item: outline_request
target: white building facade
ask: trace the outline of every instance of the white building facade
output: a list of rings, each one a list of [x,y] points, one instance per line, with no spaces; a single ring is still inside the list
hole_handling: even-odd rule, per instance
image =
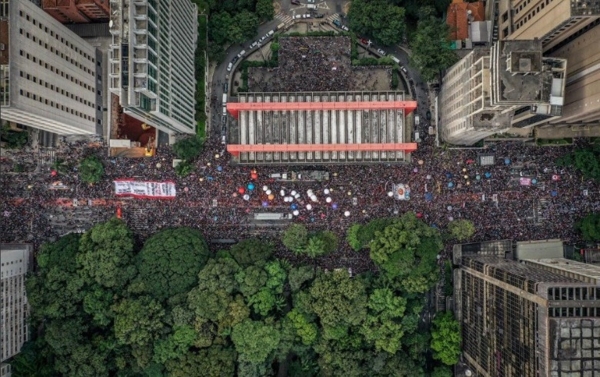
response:
[[[195,79],[194,60],[197,37],[197,7],[188,0],[111,0],[112,11],[110,29],[113,39],[110,52],[109,71],[109,90],[118,96],[125,113],[141,121],[157,128],[169,134],[180,133],[194,134],[196,129],[195,112]]]
[[[32,253],[31,245],[25,244],[0,244],[1,270],[2,310],[1,315],[1,362],[4,362],[20,352],[21,347],[29,338],[29,334],[27,320],[29,312],[29,307],[26,295],[25,282],[26,275],[29,269],[30,260]],[[11,368],[7,368],[9,372]]]
[[[102,96],[100,60],[96,49],[30,1],[16,1],[0,0],[2,29],[7,31],[8,37],[2,45],[3,51],[0,67],[0,83],[2,83],[2,92],[0,96],[1,119],[62,135],[85,134],[95,134],[100,123],[98,103]]]

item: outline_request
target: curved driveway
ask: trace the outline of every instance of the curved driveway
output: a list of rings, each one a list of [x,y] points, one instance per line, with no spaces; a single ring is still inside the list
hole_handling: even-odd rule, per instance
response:
[[[259,26],[257,35],[251,40],[247,41],[241,45],[232,45],[226,51],[225,58],[222,63],[217,66],[212,74],[211,91],[211,114],[210,118],[211,124],[210,128],[214,134],[222,136],[226,135],[226,117],[222,117],[222,96],[224,92],[224,84],[229,82],[229,75],[235,71],[235,67],[243,60],[241,58],[231,72],[227,72],[227,66],[242,50],[246,50],[246,56],[250,51],[248,46],[253,42],[259,39],[271,30],[275,30],[281,21],[276,18]],[[400,60],[400,64],[408,70],[407,84],[411,86],[411,91],[415,93],[415,96],[418,103],[417,112],[421,119],[420,125],[415,129],[421,133],[421,138],[426,137],[426,113],[430,108],[430,101],[427,84],[423,82],[418,71],[409,65],[409,55],[406,49],[399,46],[383,48],[387,53],[395,56]],[[282,11],[290,12],[289,0],[282,0]],[[378,47],[372,46],[371,51],[374,52]]]

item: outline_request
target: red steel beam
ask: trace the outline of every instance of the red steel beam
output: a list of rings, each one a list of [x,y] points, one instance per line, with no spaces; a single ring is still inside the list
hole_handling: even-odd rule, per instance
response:
[[[227,103],[227,109],[231,115],[237,119],[240,111],[315,111],[338,110],[380,110],[403,109],[407,115],[417,108],[417,101],[350,101],[348,102],[239,102]]]
[[[361,144],[351,143],[349,144],[257,144],[249,145],[231,144],[227,145],[227,151],[233,155],[238,156],[243,152],[314,152],[359,151],[395,151],[414,152],[417,148],[417,143],[369,143]]]

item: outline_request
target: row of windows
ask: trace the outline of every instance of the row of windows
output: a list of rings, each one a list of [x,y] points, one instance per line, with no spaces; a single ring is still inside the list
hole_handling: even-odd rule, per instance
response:
[[[40,66],[50,70],[52,72],[57,74],[64,78],[73,82],[91,92],[95,92],[95,89],[91,86],[55,67],[32,55],[28,53],[26,53],[22,50],[20,50],[20,55],[26,57],[27,59],[39,64]]]
[[[540,3],[537,7],[532,10],[521,20],[515,25],[516,30],[517,30],[521,27],[528,21],[543,9],[544,9],[546,5],[547,5],[554,0],[545,0],[544,2]],[[530,0],[527,0],[525,3],[520,6],[515,10],[515,14],[518,14],[522,8],[529,4]]]
[[[41,23],[22,10],[20,10],[19,13],[20,17],[24,18],[28,21],[33,23],[34,26],[38,26],[40,30],[44,30],[45,33],[50,35],[51,37],[55,37],[57,41],[59,41],[65,45],[69,48],[73,50],[84,58],[95,64],[95,58],[80,49],[67,40],[66,40],[57,33],[50,29],[46,26]]]
[[[95,105],[90,101],[88,101],[76,95],[47,82],[23,71],[20,71],[20,76],[35,83],[50,89],[51,90],[56,92],[56,93],[64,95],[85,105],[94,109]]]
[[[94,117],[88,115],[68,107],[68,106],[61,105],[58,103],[38,95],[29,92],[21,89],[20,91],[20,95],[33,100],[55,108],[87,120],[89,121],[93,121]]]
[[[38,43],[42,48],[42,46],[46,49],[67,61],[68,62],[76,66],[84,71],[89,74],[94,74],[91,69],[87,68],[76,60],[68,57],[68,56],[56,49],[52,46],[48,46],[48,43],[43,42],[41,39],[33,35],[28,32],[25,32],[21,27],[20,31],[20,35],[24,35],[35,43]]]

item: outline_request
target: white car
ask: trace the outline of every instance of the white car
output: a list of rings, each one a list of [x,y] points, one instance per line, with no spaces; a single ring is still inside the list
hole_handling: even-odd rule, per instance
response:
[[[377,53],[383,56],[386,56],[387,55],[386,52],[381,49],[377,49]]]
[[[401,70],[406,74],[407,73],[407,69],[403,66],[402,65]]]
[[[253,42],[248,48],[251,49],[252,49],[258,46],[258,41]]]
[[[346,25],[342,25],[341,28],[341,29],[345,31],[349,31],[349,29]]]
[[[310,18],[311,16],[311,15],[307,13],[307,14],[302,15],[303,18]]]
[[[302,18],[303,15],[302,14],[298,14],[294,16],[294,19],[298,19]]]
[[[227,66],[227,72],[231,72],[231,68],[233,68],[233,63],[229,63]]]
[[[246,52],[247,51],[243,50],[236,56],[239,58],[240,58],[246,54]]]

